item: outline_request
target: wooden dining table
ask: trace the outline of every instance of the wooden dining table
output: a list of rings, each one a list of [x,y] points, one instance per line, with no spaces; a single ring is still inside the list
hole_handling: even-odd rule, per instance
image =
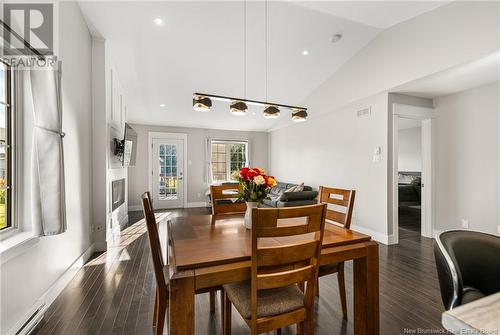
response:
[[[251,232],[244,227],[243,215],[228,216],[213,223],[210,214],[172,218],[168,223],[169,295],[169,335],[195,335],[195,293],[219,287],[224,284],[250,279],[251,265]],[[326,224],[320,260],[321,265],[353,260],[354,285],[354,331],[355,335],[379,334],[379,285],[378,262],[378,244],[369,236],[331,224]],[[276,242],[285,244],[292,241],[287,237]]]

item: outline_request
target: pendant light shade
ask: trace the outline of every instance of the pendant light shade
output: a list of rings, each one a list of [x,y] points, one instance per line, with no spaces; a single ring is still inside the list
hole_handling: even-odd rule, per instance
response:
[[[246,103],[242,101],[232,101],[230,106],[230,110],[233,115],[241,116],[246,114],[248,108]]]
[[[203,112],[209,112],[212,105],[212,102],[210,98],[203,96],[194,96],[193,99],[193,109],[196,111]]]
[[[279,108],[273,105],[268,105],[264,110],[264,117],[270,119],[274,119],[279,117],[280,116],[280,112]]]
[[[294,109],[292,113],[292,121],[297,122],[302,122],[306,121],[308,115],[306,111],[304,110],[298,109]]]

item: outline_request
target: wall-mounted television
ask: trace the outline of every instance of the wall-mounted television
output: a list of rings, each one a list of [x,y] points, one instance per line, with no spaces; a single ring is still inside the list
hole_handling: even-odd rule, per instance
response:
[[[122,140],[115,138],[114,140],[115,146],[114,153],[119,159],[124,167],[135,166],[136,162],[137,146],[137,134],[133,128],[128,124],[126,122],[125,126],[124,137]]]
[[[126,167],[127,166],[135,166],[136,162],[137,146],[137,133],[130,125],[126,123],[125,128],[123,144],[123,148],[122,165]]]

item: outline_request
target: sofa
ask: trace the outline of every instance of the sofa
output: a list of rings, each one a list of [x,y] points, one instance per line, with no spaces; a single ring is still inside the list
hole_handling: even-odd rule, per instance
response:
[[[278,182],[277,186],[276,186],[271,189],[268,198],[270,199],[265,199],[260,207],[271,207],[275,208],[282,207],[286,207],[303,206],[315,204],[317,203],[318,192],[313,190],[310,186],[304,186],[304,191],[294,192],[285,192],[285,190],[297,185],[290,183]]]

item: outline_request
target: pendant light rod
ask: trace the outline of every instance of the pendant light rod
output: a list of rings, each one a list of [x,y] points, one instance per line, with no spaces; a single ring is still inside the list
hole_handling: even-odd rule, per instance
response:
[[[261,106],[266,106],[271,105],[287,109],[307,110],[307,108],[305,107],[295,106],[291,105],[287,105],[276,103],[263,101],[247,99],[243,99],[234,97],[224,96],[211,94],[201,93],[194,93],[194,96],[200,96],[207,97],[214,100],[219,101],[229,101],[227,102],[236,101],[241,101],[245,102],[250,105]]]

